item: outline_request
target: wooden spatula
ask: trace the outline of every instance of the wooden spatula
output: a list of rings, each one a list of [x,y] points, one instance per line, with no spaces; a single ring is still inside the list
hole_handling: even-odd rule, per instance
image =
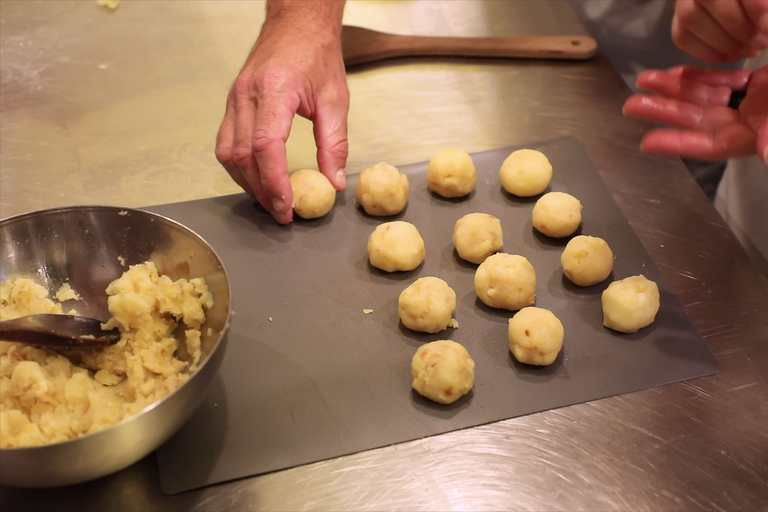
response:
[[[351,66],[392,58],[415,56],[425,57],[431,56],[485,57],[508,58],[584,60],[592,57],[596,53],[597,43],[592,37],[580,35],[566,36],[525,36],[503,37],[443,37],[409,36],[390,34],[353,26],[342,26],[342,51],[345,64]]]

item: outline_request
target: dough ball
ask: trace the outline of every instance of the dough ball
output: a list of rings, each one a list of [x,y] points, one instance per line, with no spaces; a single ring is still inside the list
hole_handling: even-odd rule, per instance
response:
[[[624,333],[632,333],[651,324],[654,320],[660,306],[660,295],[657,284],[641,275],[626,277],[622,280],[612,282],[602,294],[603,323],[605,327]]]
[[[579,200],[570,194],[559,192],[549,192],[537,200],[532,212],[532,224],[540,232],[550,237],[561,238],[571,235],[578,229],[582,219],[582,206]]]
[[[398,304],[398,310],[400,319],[407,328],[417,331],[435,333],[447,328],[451,321],[453,313],[456,307],[456,295],[453,289],[444,281],[436,277],[425,277],[417,280],[400,293]]]
[[[368,215],[379,216],[387,216],[399,214],[403,210],[407,203],[409,195],[409,182],[407,176],[394,167],[384,162],[382,162],[361,172],[358,178],[356,190],[357,201]]]
[[[395,221],[380,224],[369,237],[368,246],[369,262],[375,267],[388,272],[413,270],[421,264],[425,256],[425,245],[417,229],[413,224],[403,221]]]
[[[305,219],[312,219],[321,217],[327,214],[335,204],[336,192],[330,182],[323,174],[316,170],[308,169],[304,169],[294,172],[290,177],[293,194],[293,209],[296,215]]]
[[[464,216],[456,222],[453,235],[453,243],[460,257],[465,260],[477,264],[481,263],[489,256],[499,251],[503,244],[503,233],[499,219],[491,215],[482,213],[472,213]]]
[[[532,306],[521,309],[509,320],[508,335],[510,351],[519,362],[532,365],[545,366],[553,363],[562,348],[564,336],[564,328],[559,319],[549,310]]]
[[[553,170],[552,166],[545,155],[539,151],[528,149],[523,149],[512,152],[503,162],[500,171],[500,177],[503,189],[511,194],[522,197],[528,197],[540,194],[548,187],[551,181]]]
[[[579,286],[590,286],[601,282],[608,278],[613,268],[614,259],[612,251],[607,243],[602,238],[583,235],[579,235],[570,240],[566,246],[561,256],[561,263],[564,274],[570,281]]]
[[[474,382],[474,370],[475,364],[465,347],[455,342],[448,340],[441,340],[424,344],[416,351],[411,364],[412,386],[418,393],[429,399],[442,404],[448,404],[453,403],[471,390]]]
[[[475,290],[482,302],[491,307],[516,311],[533,304],[535,300],[536,278],[534,268],[524,256],[498,253],[487,258],[476,270],[474,281]]]
[[[440,196],[448,198],[455,198],[465,196],[474,190],[476,183],[476,170],[471,157],[467,152],[457,149],[448,149],[435,154],[428,163],[427,176],[428,188]]]

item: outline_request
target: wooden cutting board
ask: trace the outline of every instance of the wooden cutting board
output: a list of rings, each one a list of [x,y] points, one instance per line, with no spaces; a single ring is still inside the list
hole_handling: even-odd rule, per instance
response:
[[[402,57],[420,57],[439,56],[550,59],[585,60],[594,56],[597,49],[597,43],[592,37],[581,35],[549,36],[473,37],[444,37],[410,36],[390,34],[363,28],[344,25],[342,29],[342,51],[346,67],[387,59]]]

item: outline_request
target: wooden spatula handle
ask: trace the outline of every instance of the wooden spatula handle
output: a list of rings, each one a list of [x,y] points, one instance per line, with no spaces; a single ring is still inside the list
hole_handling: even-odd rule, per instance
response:
[[[343,42],[345,63],[349,66],[397,57],[416,56],[447,56],[549,59],[588,59],[595,54],[597,47],[595,40],[588,36],[577,35],[569,36],[526,36],[504,37],[476,37],[472,38],[411,36],[388,34],[355,27],[344,27]]]

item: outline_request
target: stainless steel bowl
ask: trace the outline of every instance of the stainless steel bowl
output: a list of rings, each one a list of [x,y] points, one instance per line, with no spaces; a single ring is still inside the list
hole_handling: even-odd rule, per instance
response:
[[[34,447],[0,449],[0,484],[29,487],[47,487],[67,485],[94,479],[123,469],[155,450],[180,428],[198,406],[215,378],[225,351],[230,307],[230,288],[227,274],[217,254],[200,236],[175,221],[143,210],[98,206],[79,206],[38,211],[0,220],[0,281],[19,275],[33,276],[53,293],[66,281],[83,297],[77,303],[78,313],[105,320],[109,318],[105,288],[131,265],[153,260],[160,272],[174,279],[204,277],[214,297],[214,306],[208,313],[203,329],[201,364],[184,384],[162,399],[122,422],[95,433],[64,442]]]

